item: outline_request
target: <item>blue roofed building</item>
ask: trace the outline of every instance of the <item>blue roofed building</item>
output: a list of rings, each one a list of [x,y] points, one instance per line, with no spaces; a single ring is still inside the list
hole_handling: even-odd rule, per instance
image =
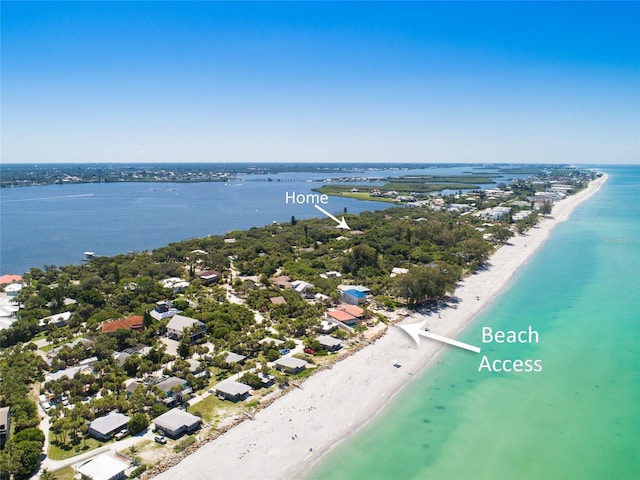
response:
[[[342,291],[340,299],[344,302],[353,305],[358,305],[366,301],[366,293],[359,290],[353,289],[350,289]]]

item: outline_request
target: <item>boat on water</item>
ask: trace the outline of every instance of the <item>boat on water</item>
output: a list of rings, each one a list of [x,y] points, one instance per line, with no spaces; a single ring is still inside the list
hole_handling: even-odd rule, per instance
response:
[[[84,260],[87,261],[92,259],[95,258],[95,252],[91,251],[85,251],[84,254]]]

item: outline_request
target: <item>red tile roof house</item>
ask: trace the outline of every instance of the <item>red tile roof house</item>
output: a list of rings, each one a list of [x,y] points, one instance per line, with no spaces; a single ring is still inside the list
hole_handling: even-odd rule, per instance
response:
[[[105,323],[102,327],[102,333],[112,333],[120,329],[135,330],[141,329],[143,326],[143,317],[139,315],[134,316],[130,316],[123,320],[117,320]]]
[[[22,276],[13,274],[8,274],[0,276],[0,285],[7,285],[12,283],[19,282],[22,280]]]
[[[357,324],[363,319],[364,311],[362,308],[353,305],[343,304],[335,309],[326,312],[326,317],[327,319],[336,321],[344,324],[350,326]]]

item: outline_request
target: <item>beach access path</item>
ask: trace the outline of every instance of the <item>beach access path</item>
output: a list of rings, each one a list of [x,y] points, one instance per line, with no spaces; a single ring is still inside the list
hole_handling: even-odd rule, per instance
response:
[[[228,477],[243,480],[303,479],[325,454],[378,415],[403,386],[415,378],[414,374],[434,365],[439,354],[446,348],[454,348],[423,338],[418,347],[400,328],[391,325],[385,335],[374,343],[334,365],[332,369],[320,371],[302,384],[302,389],[293,390],[256,415],[254,420],[248,420],[207,444],[175,466],[155,477],[159,480],[208,480]],[[555,204],[551,215],[523,235],[517,235],[491,256],[487,268],[464,279],[455,292],[458,302],[455,308],[447,308],[430,315],[416,313],[402,323],[411,323],[426,320],[431,332],[454,339],[479,312],[507,287],[520,267],[527,262],[549,236],[554,226],[568,218],[574,208],[598,190],[608,178],[604,175],[592,182],[586,189]],[[393,367],[398,361],[402,368]]]

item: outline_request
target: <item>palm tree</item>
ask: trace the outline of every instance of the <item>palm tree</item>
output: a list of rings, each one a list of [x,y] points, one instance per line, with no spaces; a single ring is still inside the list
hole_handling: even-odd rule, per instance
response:
[[[44,468],[40,474],[40,480],[57,480],[57,477],[51,472]]]

